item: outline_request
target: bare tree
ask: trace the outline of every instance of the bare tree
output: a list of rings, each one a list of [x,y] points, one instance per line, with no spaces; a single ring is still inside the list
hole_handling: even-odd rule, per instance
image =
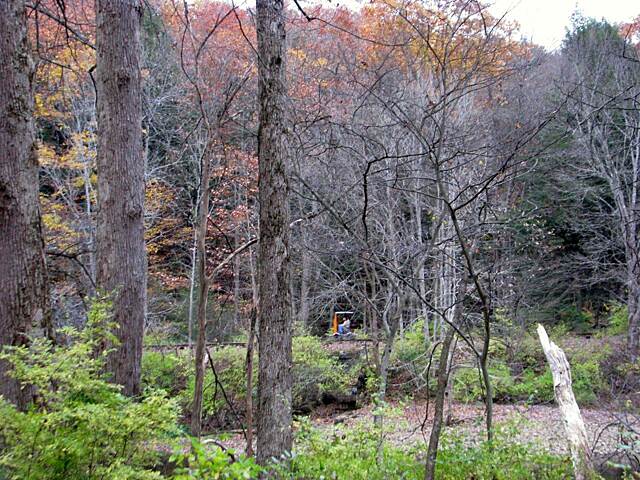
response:
[[[567,124],[573,133],[575,162],[569,165],[566,171],[570,176],[572,186],[580,185],[580,197],[594,202],[598,207],[596,212],[587,215],[580,226],[594,232],[593,224],[605,222],[615,226],[604,238],[586,244],[587,256],[584,261],[615,266],[614,274],[623,271],[624,275],[618,275],[619,282],[626,287],[626,301],[628,309],[628,344],[631,355],[637,357],[640,353],[640,204],[638,188],[640,180],[640,104],[638,100],[640,80],[640,64],[622,56],[627,40],[621,38],[614,27],[605,23],[588,21],[576,27],[565,44],[561,87],[567,99]],[[623,270],[611,258],[611,251],[619,250],[624,261]]]

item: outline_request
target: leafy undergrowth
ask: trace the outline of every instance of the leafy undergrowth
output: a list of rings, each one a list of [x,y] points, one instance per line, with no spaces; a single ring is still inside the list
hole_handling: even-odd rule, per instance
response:
[[[295,411],[309,411],[320,404],[323,393],[330,392],[340,395],[346,395],[356,382],[359,371],[358,366],[349,368],[339,363],[336,355],[326,350],[318,337],[308,336],[296,336],[293,340],[293,407]],[[203,395],[203,411],[205,427],[214,428],[237,428],[245,408],[244,403],[246,398],[245,349],[231,346],[210,350],[218,382],[207,362]],[[195,382],[193,361],[187,351],[172,352],[145,351],[142,360],[142,385],[150,391],[161,389],[177,399],[185,417],[192,401]],[[254,379],[257,379],[257,368],[258,362],[257,354],[254,363]]]
[[[396,479],[415,480],[424,478],[426,453],[424,444],[405,448],[394,445],[379,435],[380,431],[369,423],[363,423],[356,426],[328,431],[315,428],[308,419],[298,421],[293,453],[276,460],[266,469],[275,478],[286,480],[382,480]],[[570,459],[566,456],[558,456],[547,453],[534,444],[522,444],[514,441],[514,429],[508,426],[497,428],[495,439],[490,443],[486,442],[470,445],[460,437],[444,436],[441,442],[436,469],[436,478],[443,480],[556,480],[573,478]],[[236,456],[234,451],[224,451],[216,446],[204,446],[196,442],[190,454],[173,456],[173,460],[183,465],[177,471],[173,479],[253,479],[266,472],[245,456]]]
[[[63,329],[69,345],[55,346],[47,339],[34,339],[29,347],[13,347],[0,354],[0,360],[6,361],[12,368],[12,374],[24,384],[33,386],[34,401],[26,412],[19,411],[11,404],[0,397],[0,478],[15,480],[32,480],[155,479],[160,478],[154,467],[159,459],[159,453],[155,446],[179,435],[177,420],[177,404],[160,391],[149,391],[144,400],[137,402],[121,394],[119,387],[109,383],[103,372],[107,353],[101,346],[117,341],[110,332],[113,327],[108,320],[108,303],[95,302],[90,313],[87,327],[81,331],[70,328]]]
[[[262,470],[252,459],[193,441],[186,454],[183,449],[187,438],[178,427],[176,402],[160,391],[148,390],[140,402],[121,395],[118,387],[110,383],[103,373],[106,353],[100,346],[115,341],[108,318],[108,304],[95,303],[87,327],[81,331],[66,329],[68,345],[55,346],[45,339],[35,339],[30,346],[11,348],[1,357],[13,367],[12,374],[26,384],[36,385],[35,401],[25,413],[0,399],[0,435],[3,447],[0,456],[0,478],[8,480],[96,480],[227,479],[234,480],[258,478]],[[402,448],[384,439],[370,422],[327,434],[312,427],[308,420],[299,424],[293,454],[271,467],[284,479],[385,479],[394,478],[417,479],[423,477],[424,447]],[[566,461],[519,444],[500,434],[492,445],[484,444],[469,446],[457,440],[444,438],[437,475],[443,479],[490,479],[565,478]],[[161,452],[173,444],[178,452],[169,459],[170,469]],[[156,372],[154,378],[160,383],[164,373]]]
[[[381,439],[380,432],[369,424],[363,424],[346,429],[337,429],[331,432],[321,431],[315,428],[307,421],[299,423],[294,453],[289,460],[289,467],[278,470],[285,479],[349,479],[353,480],[424,479],[425,444],[406,448],[399,447]],[[442,441],[436,469],[438,479],[449,480],[487,479],[496,480],[519,479],[555,479],[571,478],[571,464],[569,458],[548,454],[532,444],[524,445],[513,441],[513,430],[505,427],[497,430],[495,439],[492,443],[482,442],[476,445],[468,445],[459,438],[445,436]]]
[[[616,337],[598,335],[586,336],[575,335],[562,328],[556,328],[550,335],[564,349],[571,365],[574,394],[580,405],[593,406],[606,402],[631,399],[640,386],[637,374],[640,369],[640,361],[632,362],[620,347]],[[554,402],[553,379],[535,332],[513,336],[518,339],[508,344],[497,338],[490,341],[490,359],[489,372],[493,387],[494,401],[504,403],[548,404]],[[391,371],[390,388],[392,394],[426,394],[435,390],[434,368],[428,369],[429,362],[439,355],[438,350],[432,355],[422,333],[423,327],[421,322],[416,322],[396,343]],[[459,342],[453,377],[455,399],[461,402],[471,403],[483,400],[485,392],[475,357],[463,343]],[[615,327],[621,320],[619,310],[613,310],[611,324]],[[640,397],[636,400],[640,407]]]

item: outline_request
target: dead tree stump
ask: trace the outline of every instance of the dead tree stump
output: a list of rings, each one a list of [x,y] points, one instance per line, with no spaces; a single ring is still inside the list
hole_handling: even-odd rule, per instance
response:
[[[553,378],[555,399],[559,407],[567,436],[576,480],[591,480],[598,477],[594,470],[585,427],[582,417],[573,392],[570,366],[565,354],[556,344],[549,340],[547,333],[543,326],[539,324],[537,330],[541,344],[550,367]]]

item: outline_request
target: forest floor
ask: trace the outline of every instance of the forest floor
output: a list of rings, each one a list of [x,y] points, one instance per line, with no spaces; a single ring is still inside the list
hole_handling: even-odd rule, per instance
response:
[[[568,453],[567,444],[559,409],[553,405],[533,405],[495,404],[494,409],[494,421],[495,425],[508,424],[516,432],[513,441],[525,443],[533,442],[552,453],[561,454]],[[428,421],[424,422],[427,403],[424,399],[410,402],[390,402],[391,411],[386,422],[386,437],[392,443],[399,446],[414,445],[428,441],[433,411],[433,401],[429,406],[430,412]],[[617,428],[621,415],[611,410],[587,409],[583,407],[582,412],[591,445],[598,459],[605,459],[616,451],[621,442]],[[454,403],[451,408],[451,421],[444,431],[448,434],[463,439],[471,444],[482,440],[485,434],[484,423],[484,405]],[[313,424],[323,430],[339,433],[342,428],[352,427],[362,423],[372,424],[373,416],[373,405],[367,405],[360,409],[344,412],[338,412],[330,406],[316,409],[310,417]],[[225,446],[233,448],[237,451],[244,451],[244,441],[241,434],[233,434],[224,441]],[[640,417],[631,418],[626,417],[626,421],[640,422]]]
[[[513,440],[524,443],[534,442],[553,453],[563,454],[568,452],[564,429],[558,408],[553,405],[535,405],[495,404],[494,409],[494,425],[508,424],[516,433]],[[434,406],[433,401],[429,406],[429,419],[425,422],[427,402],[423,400],[403,405],[396,404],[396,413],[391,415],[388,423],[393,422],[394,428],[386,435],[391,442],[398,445],[414,444],[428,441]],[[604,456],[615,451],[620,442],[615,426],[618,422],[618,414],[609,410],[581,409],[591,445],[595,453]],[[484,439],[485,431],[484,405],[455,403],[451,408],[451,418],[445,432],[473,443]],[[373,421],[373,409],[370,405],[361,409],[332,416],[323,416],[320,412],[312,417],[313,423],[319,426],[335,424],[351,426],[363,421]],[[424,422],[425,428],[421,429]]]

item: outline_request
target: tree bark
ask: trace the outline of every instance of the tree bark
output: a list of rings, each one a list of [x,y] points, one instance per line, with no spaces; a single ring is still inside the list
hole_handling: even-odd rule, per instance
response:
[[[256,0],[258,50],[259,94],[260,104],[258,142],[260,219],[260,242],[258,256],[259,309],[259,371],[257,433],[257,460],[263,465],[273,457],[279,457],[291,449],[292,441],[291,425],[292,421],[291,400],[292,368],[291,336],[292,324],[289,285],[289,228],[288,189],[284,143],[285,129],[284,99],[285,95],[285,30],[284,7],[282,0]]]
[[[550,341],[543,326],[538,324],[538,335],[553,376],[555,398],[561,412],[571,454],[576,480],[591,480],[598,477],[594,470],[585,427],[581,414],[573,393],[570,367],[564,352],[554,343]]]
[[[47,281],[39,205],[38,164],[33,117],[33,66],[28,47],[25,2],[21,0],[5,0],[0,3],[0,286],[0,348],[5,345],[25,345],[32,328],[44,323],[47,317]],[[22,408],[29,402],[29,389],[22,389],[18,382],[6,376],[7,365],[0,361],[0,395]]]
[[[209,192],[210,170],[211,166],[208,152],[203,153],[200,177],[200,196],[198,204],[198,217],[195,234],[196,240],[196,251],[198,279],[198,297],[197,312],[198,332],[196,341],[195,364],[195,379],[194,396],[192,404],[191,421],[191,434],[195,437],[200,438],[202,422],[202,414],[203,392],[205,372],[206,336],[207,321],[206,316],[209,288],[209,281],[206,270],[207,260],[206,243],[207,223],[210,200]],[[209,150],[210,144],[205,147]]]
[[[437,377],[437,381],[434,417],[428,445],[427,458],[425,473],[425,480],[434,480],[437,455],[442,428],[444,420],[445,403],[450,369],[449,360],[451,346],[453,342],[455,334],[455,330],[450,327],[444,327],[448,330],[445,335],[440,356]]]
[[[443,326],[446,330],[441,351],[438,368],[435,406],[433,423],[429,440],[425,473],[425,480],[434,480],[439,442],[445,417],[445,413],[448,409],[448,404],[451,400],[450,376],[453,362],[453,352],[456,346],[455,339],[456,332],[452,325],[447,324],[443,318]],[[456,293],[457,303],[448,307],[454,310],[451,319],[451,323],[456,326],[459,326],[463,317],[463,304],[467,291],[467,275],[464,275],[460,282]]]
[[[627,278],[628,300],[627,304],[628,312],[628,346],[631,356],[634,361],[639,357],[640,353],[640,271],[640,263],[638,260],[638,254],[634,251],[632,255],[626,254],[632,258],[628,260],[627,273]]]
[[[147,266],[143,219],[144,207],[144,161],[142,141],[142,119],[140,53],[140,31],[142,4],[140,0],[96,0],[97,97],[98,143],[97,157],[99,210],[97,217],[97,281],[99,289],[112,295],[114,320],[118,327],[116,334],[120,343],[107,360],[107,369],[112,375],[112,381],[123,386],[123,393],[136,396],[140,390],[140,367],[142,351],[142,341],[146,309]]]
[[[246,438],[246,455],[250,457],[253,456],[253,406],[253,387],[254,383],[253,378],[254,350],[256,323],[256,316],[257,314],[255,304],[250,313],[250,326],[247,344],[245,368],[246,368],[246,429],[247,433]]]

